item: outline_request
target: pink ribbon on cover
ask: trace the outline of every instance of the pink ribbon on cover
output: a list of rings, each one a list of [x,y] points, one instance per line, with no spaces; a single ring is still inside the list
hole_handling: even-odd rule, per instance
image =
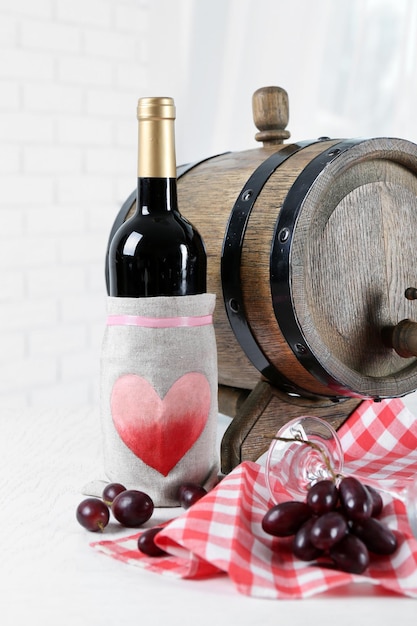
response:
[[[114,325],[135,326],[149,328],[165,328],[188,327],[197,327],[212,324],[212,315],[194,316],[164,317],[165,318],[155,317],[151,317],[132,315],[109,315],[107,319],[107,325],[110,326]]]

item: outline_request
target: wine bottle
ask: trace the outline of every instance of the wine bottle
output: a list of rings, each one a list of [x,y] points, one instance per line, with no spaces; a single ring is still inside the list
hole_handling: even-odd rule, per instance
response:
[[[143,297],[192,295],[206,292],[206,254],[203,241],[199,233],[180,213],[178,207],[177,194],[174,123],[175,117],[175,106],[172,98],[139,98],[137,111],[139,139],[138,144],[138,173],[136,211],[117,231],[112,240],[109,250],[109,292],[112,297]]]

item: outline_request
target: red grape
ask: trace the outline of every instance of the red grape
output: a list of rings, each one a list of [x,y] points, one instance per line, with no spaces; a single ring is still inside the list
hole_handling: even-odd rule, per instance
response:
[[[148,556],[155,557],[168,555],[165,551],[157,546],[154,540],[155,536],[163,529],[160,527],[154,527],[146,530],[139,536],[138,541],[138,547],[139,551]]]
[[[371,517],[378,517],[382,511],[383,507],[383,500],[381,495],[376,489],[369,485],[365,485],[366,488],[371,498],[372,504],[372,508]]]
[[[395,534],[384,524],[373,518],[369,518],[358,522],[353,522],[351,526],[351,532],[363,541],[369,550],[374,553],[382,555],[391,555],[396,551],[398,544]]]
[[[294,537],[292,545],[292,550],[294,555],[301,560],[306,561],[310,561],[315,559],[322,555],[323,551],[314,546],[311,540],[311,528],[317,519],[313,517],[306,521],[297,532]]]
[[[308,490],[306,501],[307,503],[315,514],[320,515],[334,509],[338,501],[338,489],[332,480],[320,480]]]
[[[113,501],[118,494],[126,490],[126,487],[119,483],[108,483],[104,488],[102,493],[102,497],[104,501],[108,506],[112,505]]]
[[[288,501],[276,505],[267,511],[262,521],[262,529],[269,534],[280,537],[290,536],[295,534],[304,523],[311,517],[312,513],[310,508],[305,502]]]
[[[130,527],[139,527],[151,517],[154,509],[154,505],[152,499],[143,491],[133,490],[125,490],[115,497],[112,506],[112,511],[114,516],[123,526]]]
[[[348,531],[348,525],[343,515],[335,511],[330,511],[320,516],[311,527],[310,536],[312,544],[317,548],[324,550],[328,549],[341,540]]]
[[[339,489],[340,500],[345,513],[351,520],[362,520],[370,517],[372,512],[372,500],[369,492],[364,485],[355,478],[351,476],[345,478],[340,482]]]
[[[76,516],[77,520],[83,527],[92,532],[103,531],[109,522],[110,514],[109,510],[106,504],[99,499],[90,497],[82,501],[78,506],[76,512]]]
[[[334,562],[337,568],[345,572],[356,574],[362,574],[369,565],[369,553],[364,543],[359,538],[352,534],[348,533],[340,541],[330,548],[330,556]]]
[[[207,490],[199,484],[188,482],[182,484],[179,489],[178,494],[179,503],[184,509],[188,509],[200,499],[207,494]]]

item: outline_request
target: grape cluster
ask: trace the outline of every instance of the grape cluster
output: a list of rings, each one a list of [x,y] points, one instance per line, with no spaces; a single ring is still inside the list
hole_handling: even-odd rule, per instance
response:
[[[364,572],[370,563],[371,555],[392,555],[397,548],[397,538],[389,527],[376,518],[382,513],[383,502],[379,493],[371,487],[364,485],[354,477],[346,477],[341,480],[338,486],[331,480],[321,480],[309,489],[305,502],[287,501],[276,505],[267,511],[262,520],[262,527],[265,532],[276,537],[292,537],[292,552],[299,560],[326,562],[340,570],[351,573],[360,574]]]

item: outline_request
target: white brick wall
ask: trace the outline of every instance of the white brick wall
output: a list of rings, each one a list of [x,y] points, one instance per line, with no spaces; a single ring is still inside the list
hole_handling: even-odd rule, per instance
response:
[[[100,346],[105,316],[104,256],[111,225],[122,203],[134,187],[136,167],[136,99],[148,89],[148,63],[145,52],[146,46],[149,0],[0,0],[0,407],[97,403]]]
[[[217,0],[0,0],[0,407],[97,403],[100,347],[105,315],[104,257],[111,226],[119,208],[136,184],[136,99],[141,95],[173,95],[177,105],[177,162],[189,162],[228,150],[245,150],[256,146],[251,111],[251,94],[262,85],[280,84],[290,95],[290,130],[294,141],[320,136],[398,136],[416,141],[416,54],[417,13],[409,2],[365,0]],[[341,22],[352,27],[350,32],[334,41]],[[417,403],[417,393],[408,400]]]

